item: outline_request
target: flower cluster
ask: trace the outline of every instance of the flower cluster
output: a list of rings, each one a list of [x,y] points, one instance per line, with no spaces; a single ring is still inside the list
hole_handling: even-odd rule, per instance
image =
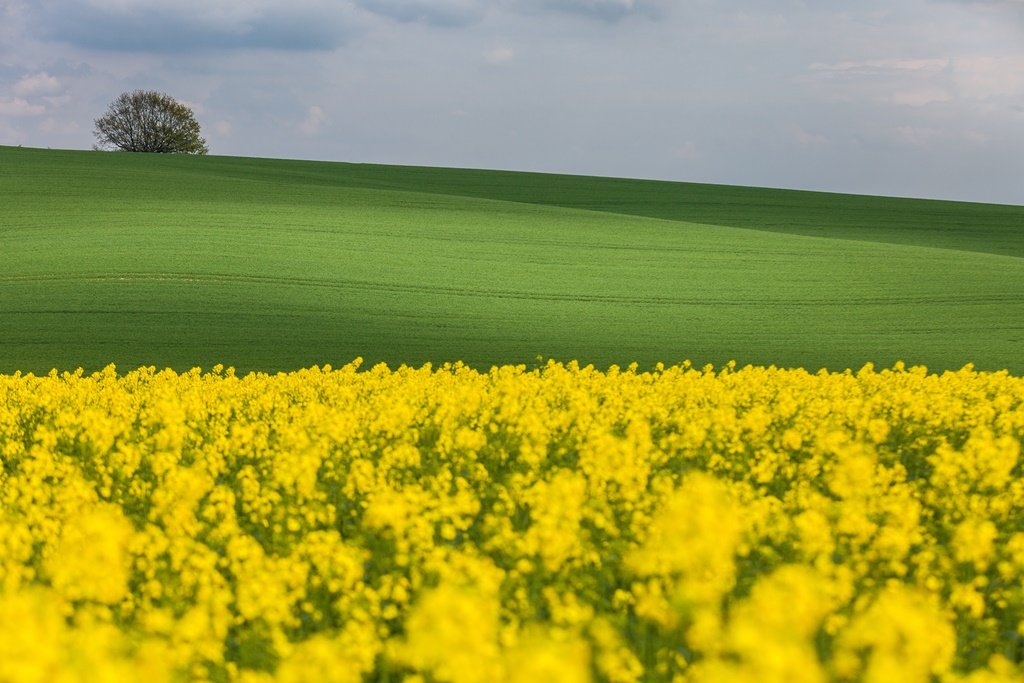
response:
[[[484,374],[461,365],[360,369],[358,364],[240,377],[219,366],[211,372],[139,371],[0,376],[0,683],[135,681],[496,683],[690,681],[971,681],[1024,681],[1024,482],[1020,458],[1024,432],[1024,378],[965,369],[936,375],[920,367],[833,373],[765,368],[657,367],[653,372],[549,363],[537,370],[502,366]]]

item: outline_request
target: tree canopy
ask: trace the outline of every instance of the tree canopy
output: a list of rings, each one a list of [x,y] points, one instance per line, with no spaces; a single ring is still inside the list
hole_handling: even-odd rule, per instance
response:
[[[137,90],[129,93],[124,93],[111,103],[106,113],[95,121],[94,134],[98,142],[96,149],[118,149],[123,151],[136,152],[190,154],[207,154],[208,150],[205,139],[200,136],[200,126],[191,109],[165,94],[154,91]]]

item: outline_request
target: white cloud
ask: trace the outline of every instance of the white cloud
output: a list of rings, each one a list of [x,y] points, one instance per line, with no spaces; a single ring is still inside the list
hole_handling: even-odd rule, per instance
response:
[[[949,67],[949,59],[898,59],[890,58],[886,59],[855,61],[842,61],[833,63],[817,62],[810,65],[810,69],[826,77],[841,76],[872,76],[902,72],[929,73],[937,73]]]
[[[24,76],[14,87],[14,94],[21,96],[53,95],[62,91],[61,81],[45,72]]]
[[[971,130],[966,132],[964,135],[965,139],[972,143],[981,145],[987,143],[992,140],[992,136],[983,132]]]
[[[79,133],[82,129],[80,125],[74,121],[61,121],[52,117],[48,117],[41,122],[39,126],[40,131],[48,134],[69,135],[73,135]]]
[[[823,135],[808,132],[796,124],[790,127],[790,134],[796,141],[803,145],[823,145],[828,143],[828,139]]]
[[[205,108],[202,103],[199,103],[187,100],[176,100],[181,104],[187,107],[192,111],[194,115],[199,116],[205,113]]]
[[[665,18],[673,6],[671,0],[511,0],[509,4],[528,11],[532,8],[537,9],[547,9],[586,16],[607,21],[616,21],[629,16],[647,16],[653,18]]]
[[[899,136],[904,140],[912,145],[920,147],[928,147],[934,142],[948,137],[945,132],[937,129],[927,127],[907,126],[901,126],[896,129]]]
[[[676,159],[683,160],[695,160],[700,159],[704,156],[695,143],[691,141],[687,141],[687,142],[673,150],[672,154]]]
[[[822,99],[833,102],[862,103],[869,101],[919,107],[931,103],[951,100],[950,85],[951,60],[946,58],[920,58],[912,59],[885,58],[869,60],[852,60],[833,62],[815,62],[809,66],[804,78],[798,80],[810,84]]]
[[[417,22],[445,26],[463,26],[480,20],[485,14],[490,3],[479,0],[355,0],[356,4],[365,10],[379,15],[386,16],[401,22]]]
[[[305,134],[310,135],[318,133],[321,129],[322,125],[326,122],[327,118],[325,113],[321,107],[314,105],[309,108],[308,115],[303,121],[299,123],[299,129]]]
[[[46,112],[45,106],[30,103],[24,99],[20,98],[13,98],[15,99],[0,100],[0,115],[6,116],[25,117],[38,116]]]
[[[927,88],[896,92],[892,95],[892,100],[896,105],[921,106],[936,102],[944,102],[953,98],[945,89],[938,87],[925,87]]]
[[[834,102],[861,103],[868,101],[891,103],[899,106],[920,107],[944,103],[957,103],[969,105],[976,115],[983,115],[987,105],[1005,110],[1005,100],[1000,103],[999,98],[1018,98],[1024,96],[1024,55],[996,55],[976,53],[956,56],[950,58],[886,59],[812,63],[808,69],[809,75],[803,80],[812,85],[824,100]]]
[[[67,105],[73,98],[69,95],[59,95],[61,96],[43,97],[42,100],[48,104],[52,108],[58,108]]]
[[[483,57],[484,61],[489,64],[505,64],[511,62],[515,56],[514,50],[506,46],[500,46],[484,52]]]
[[[980,55],[955,59],[953,71],[958,90],[962,96],[978,99],[986,99],[991,97],[1024,94],[1024,56],[995,56]]]

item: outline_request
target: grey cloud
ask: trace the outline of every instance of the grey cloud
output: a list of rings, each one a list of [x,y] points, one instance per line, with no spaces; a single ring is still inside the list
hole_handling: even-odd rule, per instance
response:
[[[3,89],[5,85],[12,85],[20,78],[24,75],[24,68],[19,65],[12,65],[0,63],[0,89]]]
[[[957,4],[978,5],[983,5],[1000,6],[1019,9],[1024,9],[1024,0],[940,0],[946,2],[952,2]]]
[[[478,0],[355,0],[356,4],[364,10],[402,22],[417,22],[440,26],[463,26],[476,22],[486,14],[490,2]]]
[[[254,11],[250,16],[232,22],[211,20],[180,6],[145,6],[129,7],[116,11],[74,2],[57,1],[40,4],[33,9],[28,23],[38,37],[88,49],[133,52],[171,53],[205,49],[225,49],[256,48],[299,51],[328,50],[343,44],[348,36],[348,29],[340,16],[326,9],[295,7]]]
[[[1004,16],[1009,18],[1014,21],[1024,21],[1024,0],[931,0],[934,2],[938,2],[956,5],[967,6],[999,13]]]
[[[533,7],[544,10],[552,10],[565,13],[582,15],[596,19],[612,22],[621,20],[631,16],[645,16],[651,18],[661,19],[668,15],[671,5],[670,0],[520,0],[512,4],[527,7]]]
[[[672,0],[354,0],[364,10],[402,22],[417,22],[440,26],[465,26],[479,21],[492,9],[498,9],[518,14],[536,15],[549,12],[583,16],[604,21],[613,22],[632,16],[645,16],[659,18],[666,16]]]

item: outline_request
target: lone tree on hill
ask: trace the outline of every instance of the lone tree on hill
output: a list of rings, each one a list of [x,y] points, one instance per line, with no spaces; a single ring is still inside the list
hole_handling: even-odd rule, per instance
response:
[[[110,105],[105,115],[95,120],[94,134],[98,141],[94,149],[118,149],[131,152],[194,154],[208,154],[207,142],[200,135],[200,126],[190,109],[167,95],[153,91],[136,90],[130,93],[123,93]]]

